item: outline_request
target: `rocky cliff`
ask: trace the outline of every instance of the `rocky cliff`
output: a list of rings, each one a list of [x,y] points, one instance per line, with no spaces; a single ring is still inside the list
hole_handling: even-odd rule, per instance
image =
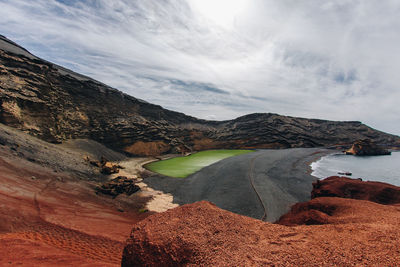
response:
[[[117,150],[139,155],[157,155],[165,153],[228,147],[235,148],[276,148],[325,146],[352,142],[359,139],[369,138],[376,142],[391,145],[400,144],[399,137],[377,131],[359,122],[338,122],[288,117],[275,114],[253,114],[227,121],[204,121],[181,113],[170,111],[123,93],[97,81],[36,57],[23,48],[0,35],[0,122],[16,128],[47,141],[58,143],[66,139],[87,138],[95,140]]]

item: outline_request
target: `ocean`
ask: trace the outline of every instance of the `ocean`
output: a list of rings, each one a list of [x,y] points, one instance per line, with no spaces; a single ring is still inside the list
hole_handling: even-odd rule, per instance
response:
[[[398,186],[400,186],[400,152],[392,152],[392,155],[378,156],[362,156],[364,157],[341,154],[330,154],[311,164],[312,171],[312,175],[318,178],[325,178],[331,176],[347,176],[345,175],[339,175],[338,172],[349,172],[353,174],[346,177],[357,178],[361,178],[365,181],[376,181],[388,183]]]

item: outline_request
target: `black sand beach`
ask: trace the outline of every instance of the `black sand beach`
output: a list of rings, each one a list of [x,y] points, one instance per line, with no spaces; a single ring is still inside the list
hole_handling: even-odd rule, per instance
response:
[[[312,183],[316,178],[310,175],[309,163],[333,151],[321,148],[298,148],[294,149],[272,150],[259,150],[255,152],[225,159],[207,167],[184,179],[165,177],[158,174],[145,179],[146,183],[153,188],[173,195],[175,204],[187,204],[202,200],[209,200],[221,208],[243,215],[272,222],[276,221],[283,214],[287,212],[294,203],[310,200],[310,194],[312,187]]]

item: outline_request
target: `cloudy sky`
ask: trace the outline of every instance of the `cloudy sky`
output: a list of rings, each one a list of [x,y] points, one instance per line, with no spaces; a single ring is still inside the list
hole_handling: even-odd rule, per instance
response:
[[[400,135],[400,1],[396,0],[304,0],[112,0],[34,0],[0,0],[0,33],[17,42],[38,56],[92,77],[129,94],[170,109],[207,119],[229,119],[252,112],[270,112],[286,115],[336,120],[359,120],[375,128]]]

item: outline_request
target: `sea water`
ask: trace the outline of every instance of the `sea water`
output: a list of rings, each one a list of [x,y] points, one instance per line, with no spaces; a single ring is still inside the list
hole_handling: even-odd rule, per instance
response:
[[[360,156],[346,155],[341,153],[339,154],[330,154],[311,164],[312,171],[312,175],[319,178],[325,178],[331,176],[347,176],[338,174],[340,172],[348,172],[352,173],[351,178],[361,178],[365,181],[376,181],[388,183],[398,186],[400,186],[400,152],[392,152],[392,155],[376,156]]]

